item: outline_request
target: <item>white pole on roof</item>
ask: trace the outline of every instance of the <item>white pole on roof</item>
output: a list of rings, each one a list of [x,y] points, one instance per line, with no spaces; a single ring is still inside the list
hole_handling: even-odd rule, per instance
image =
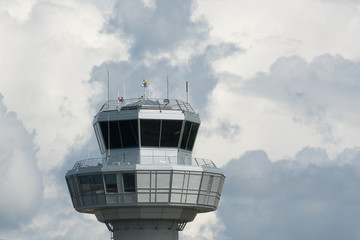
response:
[[[109,72],[109,70],[107,70],[107,78],[108,82],[107,93],[107,97],[108,107],[109,105],[109,93],[110,89],[109,91],[110,87]]]

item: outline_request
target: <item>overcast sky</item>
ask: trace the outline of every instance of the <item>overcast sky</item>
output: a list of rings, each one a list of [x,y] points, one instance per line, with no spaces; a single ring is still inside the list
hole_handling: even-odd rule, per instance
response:
[[[110,96],[140,97],[142,90],[140,86],[144,78],[150,79],[150,97],[166,97],[166,78],[169,77],[171,98],[185,99],[185,82],[189,81],[190,89],[189,100],[200,115],[202,123],[193,156],[211,159],[225,171],[226,181],[217,213],[202,214],[180,234],[182,240],[239,239],[255,240],[322,239],[360,239],[358,224],[360,220],[360,110],[360,2],[351,0],[175,0],[171,1],[163,0],[0,0],[0,164],[0,239],[105,239],[110,237],[108,229],[91,215],[79,214],[73,209],[64,178],[66,172],[77,160],[100,155],[92,127],[92,119],[106,98],[107,70],[110,74]]]

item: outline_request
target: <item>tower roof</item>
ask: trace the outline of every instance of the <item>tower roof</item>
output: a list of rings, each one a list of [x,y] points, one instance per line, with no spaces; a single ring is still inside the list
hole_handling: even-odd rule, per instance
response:
[[[118,111],[122,110],[141,109],[167,110],[179,110],[185,112],[196,113],[192,106],[188,103],[180,100],[174,99],[147,98],[141,97],[139,98],[134,98],[126,99],[120,98],[117,100],[110,100],[105,103],[100,110],[99,113],[105,111],[112,111],[116,110]]]

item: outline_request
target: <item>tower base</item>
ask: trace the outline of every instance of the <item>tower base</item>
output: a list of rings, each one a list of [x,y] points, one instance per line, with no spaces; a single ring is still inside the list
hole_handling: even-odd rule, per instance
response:
[[[183,229],[179,228],[184,225],[173,220],[142,220],[123,220],[117,221],[112,223],[113,227],[113,236],[114,240],[121,240],[125,239],[140,240],[178,240],[178,231]]]

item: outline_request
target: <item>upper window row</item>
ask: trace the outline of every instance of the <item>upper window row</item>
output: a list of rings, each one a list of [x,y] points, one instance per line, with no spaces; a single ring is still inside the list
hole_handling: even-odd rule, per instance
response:
[[[99,122],[102,136],[106,149],[113,149],[135,147],[139,147],[139,141],[141,146],[154,147],[179,147],[183,149],[191,151],[193,148],[196,136],[200,125],[197,123],[186,121],[176,120],[164,120],[140,119],[140,135],[138,129],[138,120],[129,120],[113,121]]]

